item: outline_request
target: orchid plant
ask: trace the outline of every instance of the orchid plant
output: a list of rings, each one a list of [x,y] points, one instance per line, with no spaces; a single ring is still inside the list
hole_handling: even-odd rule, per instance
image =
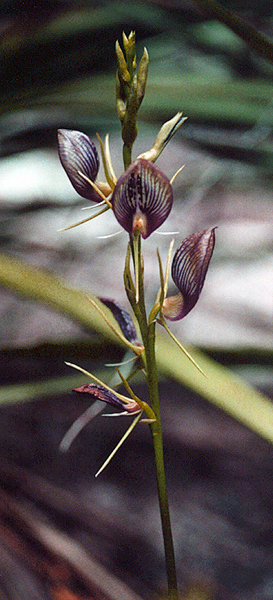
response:
[[[58,144],[60,160],[74,188],[81,196],[98,205],[99,209],[94,215],[69,227],[73,227],[96,217],[108,210],[112,210],[119,224],[129,235],[124,272],[124,286],[138,329],[138,333],[131,315],[112,298],[99,297],[98,302],[90,301],[135,357],[130,377],[140,369],[146,378],[149,394],[149,404],[136,396],[129,382],[117,367],[121,385],[125,387],[127,395],[123,395],[77,365],[68,364],[86,374],[92,381],[76,389],[79,394],[87,394],[95,400],[109,404],[122,414],[132,415],[131,424],[117,446],[98,471],[97,476],[106,466],[139,421],[150,426],[154,448],[158,493],[165,552],[169,600],[178,600],[178,593],[174,552],[165,475],[155,346],[157,325],[163,326],[181,350],[201,370],[169,329],[166,320],[173,321],[184,318],[194,307],[202,290],[215,243],[215,227],[190,235],[180,243],[172,259],[173,241],[170,246],[165,272],[159,252],[157,252],[160,286],[154,305],[148,315],[145,301],[144,278],[144,263],[142,253],[142,242],[164,223],[170,213],[173,203],[173,193],[172,184],[178,172],[170,180],[153,164],[185,119],[180,112],[162,126],[151,149],[132,160],[132,148],[137,135],[137,114],[144,95],[148,71],[149,57],[145,48],[137,71],[135,35],[132,31],[129,36],[123,35],[124,52],[117,41],[116,48],[117,62],[116,99],[117,111],[122,127],[124,173],[117,179],[112,163],[109,148],[109,137],[106,135],[105,143],[98,137],[106,181],[102,182],[97,179],[100,164],[98,152],[93,141],[84,133],[62,129],[58,131]],[[90,418],[85,414],[69,437],[70,442]],[[168,282],[170,272],[178,291],[175,296],[168,296]],[[117,324],[113,326],[103,306],[110,310]]]

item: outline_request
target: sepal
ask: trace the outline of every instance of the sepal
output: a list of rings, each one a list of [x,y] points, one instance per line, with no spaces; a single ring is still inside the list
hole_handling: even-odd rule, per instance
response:
[[[151,149],[138,156],[138,158],[144,158],[149,161],[154,162],[159,156],[167,144],[176,132],[184,122],[188,118],[182,116],[182,112],[179,112],[170,120],[163,124],[157,136]]]

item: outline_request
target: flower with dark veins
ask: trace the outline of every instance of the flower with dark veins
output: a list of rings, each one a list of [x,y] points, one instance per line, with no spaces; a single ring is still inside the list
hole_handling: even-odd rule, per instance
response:
[[[65,171],[77,193],[89,200],[99,203],[102,199],[98,192],[94,189],[91,182],[95,182],[99,168],[99,157],[95,145],[86,134],[78,131],[58,129],[58,148],[60,160]],[[107,189],[101,190],[108,195],[111,190],[107,184],[103,184]],[[99,181],[97,184],[100,189]]]
[[[134,232],[139,231],[144,239],[151,235],[153,231],[161,226],[168,216],[171,210],[173,202],[173,193],[171,184],[165,175],[152,163],[143,158],[139,158],[129,166],[117,182],[111,200],[114,213],[121,226],[133,237]]]
[[[174,296],[167,297],[163,302],[162,311],[163,316],[169,320],[174,321],[179,320],[184,317],[190,312],[197,302],[203,287],[206,275],[213,251],[215,243],[215,227],[188,236],[181,244],[174,255],[171,272],[173,281],[180,292]]]

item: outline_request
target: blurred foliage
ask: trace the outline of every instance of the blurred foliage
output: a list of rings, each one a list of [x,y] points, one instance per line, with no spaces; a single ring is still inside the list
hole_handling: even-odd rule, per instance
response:
[[[149,93],[145,99],[139,118],[150,124],[171,116],[181,108],[189,117],[190,126],[184,128],[180,135],[191,138],[193,126],[228,128],[248,130],[254,127],[256,133],[254,143],[236,140],[235,145],[241,147],[240,159],[253,160],[253,154],[270,169],[272,157],[272,100],[273,94],[272,65],[250,50],[246,44],[226,26],[200,13],[197,2],[134,2],[130,8],[127,2],[13,2],[2,3],[2,30],[0,54],[0,134],[1,156],[31,148],[55,144],[55,131],[58,126],[108,130],[118,127],[115,111],[115,101],[113,85],[113,73],[115,69],[114,44],[116,39],[121,38],[122,31],[136,30],[139,53],[146,44],[150,54]],[[245,2],[241,9],[256,24],[258,13],[258,7]],[[273,33],[267,4],[267,21],[258,20],[257,27],[262,24],[268,36]],[[226,146],[224,135],[216,147]],[[266,14],[262,3],[260,17]]]

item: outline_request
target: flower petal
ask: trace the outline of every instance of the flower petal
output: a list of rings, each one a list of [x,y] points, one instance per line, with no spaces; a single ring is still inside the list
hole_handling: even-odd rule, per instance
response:
[[[107,306],[112,313],[116,320],[125,338],[129,341],[134,344],[139,345],[139,341],[137,339],[137,335],[135,327],[131,317],[129,313],[122,307],[118,303],[111,299],[99,297],[100,301],[106,306]]]
[[[172,321],[178,320],[186,316],[195,305],[201,293],[208,268],[215,244],[215,227],[189,236],[185,239],[177,250],[173,258],[171,274],[174,282],[179,290],[179,294],[165,299],[162,310],[164,316],[168,319]]]
[[[98,193],[94,190],[91,184],[85,178],[93,182],[95,181],[99,168],[99,157],[95,145],[86,134],[77,131],[62,129],[58,129],[58,145],[59,155],[62,165],[75,189],[82,197],[95,202],[101,202],[101,198]],[[82,173],[84,177],[80,174]]]
[[[145,159],[140,158],[130,165],[118,181],[113,192],[111,201],[115,215],[118,221],[127,232],[132,236],[134,231],[139,230],[143,238],[147,238],[150,234],[162,224],[168,216],[172,207],[173,199],[173,194],[171,184],[165,175],[156,167],[150,162]]]

